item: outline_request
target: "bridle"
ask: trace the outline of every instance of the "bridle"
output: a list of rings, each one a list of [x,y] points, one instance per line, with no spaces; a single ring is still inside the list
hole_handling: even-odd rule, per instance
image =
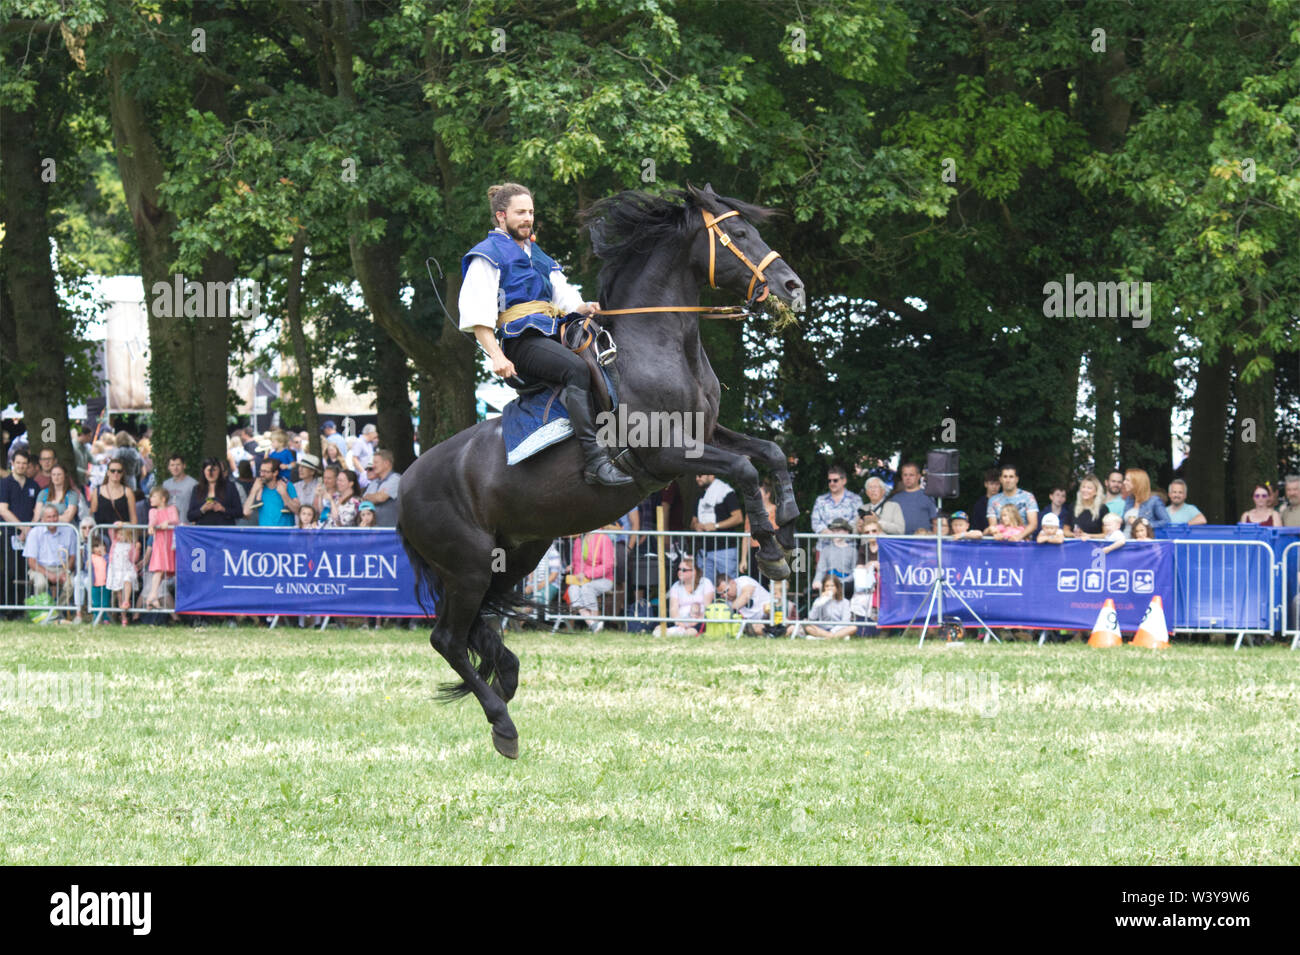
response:
[[[772,249],[756,266],[719,226],[720,221],[740,214],[734,209],[715,217],[708,210],[701,209],[704,227],[709,234],[709,264],[708,275],[710,287],[716,289],[715,275],[716,247],[718,243],[731,251],[752,274],[746,294],[747,300],[745,306],[714,307],[710,306],[669,306],[619,309],[601,309],[596,316],[669,312],[706,313],[701,317],[710,318],[741,319],[747,315],[750,307],[765,300],[769,293],[764,270],[781,254]]]

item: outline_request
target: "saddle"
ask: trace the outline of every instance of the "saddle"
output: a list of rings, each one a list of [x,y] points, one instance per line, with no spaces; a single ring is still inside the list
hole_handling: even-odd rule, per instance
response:
[[[617,373],[613,363],[617,355],[617,348],[609,332],[590,317],[571,312],[562,324],[560,336],[562,343],[581,357],[588,368],[590,377],[590,389],[596,400],[596,411],[613,411],[613,403],[600,366],[605,366],[617,389]],[[537,393],[554,387],[553,383],[547,381],[527,378],[517,374],[505,382],[522,396]]]

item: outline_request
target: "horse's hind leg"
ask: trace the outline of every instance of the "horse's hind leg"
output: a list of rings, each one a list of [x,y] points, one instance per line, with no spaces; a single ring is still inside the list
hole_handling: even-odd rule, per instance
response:
[[[460,586],[453,590],[449,583],[438,613],[438,621],[431,635],[431,644],[447,661],[463,682],[464,690],[473,694],[478,700],[491,726],[494,746],[504,756],[513,759],[518,757],[518,733],[508,713],[505,699],[492,689],[471,663],[468,653],[470,632],[472,627],[484,625],[478,618],[483,594],[487,590],[488,580],[485,574],[481,591],[472,594],[473,588],[466,588],[464,578],[459,581]],[[517,675],[517,658],[514,669]]]

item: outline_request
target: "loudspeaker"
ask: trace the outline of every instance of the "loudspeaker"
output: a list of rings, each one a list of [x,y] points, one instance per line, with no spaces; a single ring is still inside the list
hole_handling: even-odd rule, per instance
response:
[[[959,453],[957,449],[933,449],[926,454],[926,480],[925,495],[933,498],[953,499],[959,496],[958,472],[959,468]]]

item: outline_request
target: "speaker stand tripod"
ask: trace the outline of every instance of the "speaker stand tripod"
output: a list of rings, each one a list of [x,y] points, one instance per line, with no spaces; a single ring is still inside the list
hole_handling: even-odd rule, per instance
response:
[[[930,587],[925,619],[918,646],[923,646],[930,626],[931,616],[937,605],[936,627],[942,627],[944,618],[944,593],[945,589],[962,604],[971,616],[982,628],[984,632],[983,642],[987,643],[991,639],[996,642],[1001,642],[998,638],[960,594],[947,581],[942,558],[942,543],[946,529],[946,516],[942,510],[942,499],[936,499],[937,510],[937,563],[935,576]],[[911,628],[920,612],[920,606],[907,627]]]

